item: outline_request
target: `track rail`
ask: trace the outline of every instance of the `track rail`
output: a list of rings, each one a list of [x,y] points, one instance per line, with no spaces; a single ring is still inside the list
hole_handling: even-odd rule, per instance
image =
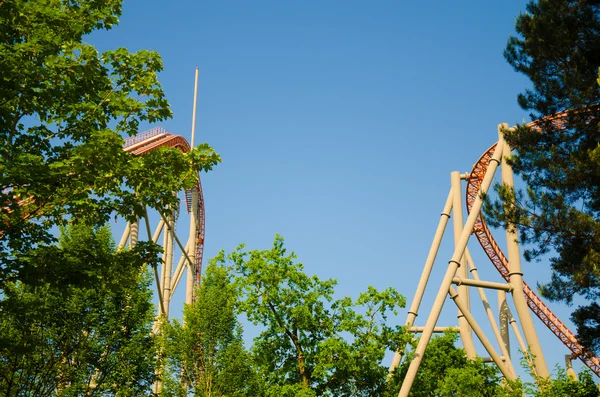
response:
[[[123,147],[126,152],[136,155],[143,155],[162,147],[174,147],[185,153],[190,150],[190,146],[186,139],[181,136],[172,134],[163,128],[159,127],[146,131],[142,132],[134,137],[127,139]],[[186,190],[185,194],[186,198],[186,206],[188,213],[195,209],[197,222],[196,231],[196,239],[195,272],[194,286],[197,287],[200,281],[204,248],[205,224],[205,211],[203,193],[199,173],[198,175],[198,182],[196,186],[190,190]],[[195,188],[198,192],[198,204],[196,208],[192,209],[191,195]]]
[[[573,358],[578,358],[598,376],[600,376],[600,359],[593,354],[590,350],[581,345],[577,338],[538,296],[524,280],[523,282],[523,290],[528,306],[539,319],[562,341],[565,346],[571,350]],[[508,260],[498,245],[485,221],[480,213],[474,226],[473,231],[490,260],[505,280],[509,282],[509,265]],[[468,212],[470,213],[474,202],[479,193],[479,189],[497,145],[497,143],[491,146],[479,159],[474,165],[467,181],[466,198]],[[552,121],[560,125],[566,116],[566,111],[554,116]],[[530,127],[540,131],[541,121],[535,121],[527,125]]]

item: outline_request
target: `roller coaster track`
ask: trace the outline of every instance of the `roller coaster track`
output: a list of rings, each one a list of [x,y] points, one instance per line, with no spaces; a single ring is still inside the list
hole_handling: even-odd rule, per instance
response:
[[[527,284],[523,280],[523,289],[527,304],[533,312],[562,342],[572,353],[572,358],[578,358],[598,376],[600,376],[600,359],[589,350],[580,344],[576,337]],[[488,257],[504,279],[508,282],[510,270],[508,260],[496,242],[481,213],[474,226],[473,231]],[[479,193],[479,189],[497,144],[494,144],[482,155],[473,167],[468,179],[466,192],[467,210],[471,212],[473,204]],[[565,112],[553,116],[553,122],[560,124],[566,116]],[[533,129],[540,130],[541,121],[535,121],[527,125]]]
[[[123,147],[125,151],[134,155],[143,155],[162,147],[172,147],[177,149],[184,153],[190,151],[190,146],[186,139],[181,136],[172,134],[161,127],[156,127],[130,138],[126,139]],[[188,214],[195,209],[197,222],[196,229],[196,249],[194,274],[195,274],[194,284],[195,288],[199,285],[201,273],[204,247],[205,225],[205,211],[203,193],[199,175],[197,185],[192,189],[197,189],[198,193],[198,203],[196,208],[192,210],[192,202],[191,198],[193,190],[187,190],[185,193],[187,210]]]

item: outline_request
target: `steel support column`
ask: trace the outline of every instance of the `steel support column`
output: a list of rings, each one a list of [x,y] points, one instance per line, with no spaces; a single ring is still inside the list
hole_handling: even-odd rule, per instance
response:
[[[523,330],[526,342],[533,357],[537,375],[546,379],[550,375],[545,361],[544,356],[524,294],[523,289],[523,276],[520,259],[520,250],[516,228],[516,225],[509,224],[506,229],[507,250],[507,254],[509,262],[509,277],[510,283],[515,288],[513,292],[513,297],[518,316]],[[504,123],[498,125],[498,145],[502,145],[503,149],[502,164],[502,183],[510,189],[514,189],[514,178],[512,168],[508,163],[507,160],[511,155],[510,147],[505,143],[504,136],[504,131],[508,129],[508,124]]]

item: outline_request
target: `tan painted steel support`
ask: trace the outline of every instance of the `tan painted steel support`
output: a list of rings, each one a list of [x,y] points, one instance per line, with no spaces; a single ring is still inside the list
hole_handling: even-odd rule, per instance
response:
[[[566,356],[565,354],[565,359],[566,375],[570,378],[575,381],[579,380],[577,374],[574,370],[572,364],[572,359],[571,355],[567,354]]]
[[[498,307],[501,342],[505,347],[508,357],[511,357],[510,346],[509,323],[509,314],[508,303],[506,297],[506,291],[498,290]]]
[[[175,290],[179,284],[181,278],[183,274],[186,270],[188,266],[185,256],[182,255],[179,260],[171,283],[171,291],[175,291]],[[186,250],[189,250],[190,241],[186,245]]]
[[[513,288],[510,284],[504,283],[493,282],[477,280],[469,279],[463,279],[459,277],[454,277],[452,283],[460,287],[464,285],[469,286],[481,288],[493,289],[498,290],[503,290],[509,292],[513,290]]]
[[[162,281],[163,297],[165,305],[165,315],[168,320],[169,315],[171,296],[171,288],[170,290],[173,258],[174,222],[173,210],[171,208],[165,224],[167,227],[164,234],[164,238],[163,247],[164,247],[163,260],[164,260],[162,274]]]
[[[129,247],[132,248],[136,246],[138,241],[139,231],[139,219],[136,219],[136,221],[132,223],[131,222],[130,230],[129,243]]]
[[[463,229],[463,209],[461,179],[460,174],[457,170],[451,173],[451,185],[453,193],[453,219],[454,241],[457,244]],[[458,316],[458,322],[461,339],[467,358],[473,360],[476,356],[476,351],[472,336],[472,331],[463,314],[459,309]],[[458,292],[464,301],[466,309],[470,311],[470,291],[467,283],[463,282],[458,288]],[[457,272],[457,276],[463,280],[468,280],[468,269],[465,265],[464,255],[460,260],[460,266]]]
[[[529,351],[517,324],[517,323],[512,314],[510,310],[507,305],[507,311],[509,319],[509,323],[512,329],[520,349],[526,361],[531,372],[531,374],[535,374],[537,377],[537,373]]]
[[[454,326],[448,327],[443,327],[436,326],[433,330],[434,333],[442,333],[448,331],[450,331],[459,332],[459,328]],[[425,327],[415,326],[409,328],[408,331],[414,333],[422,333],[425,329]]]
[[[478,288],[479,294],[491,327],[497,342],[500,347],[501,354],[505,358],[504,362],[510,372],[516,377],[516,372],[512,363],[509,352],[503,342],[502,335],[496,322],[490,305],[485,292],[484,288]],[[475,281],[480,281],[477,269],[475,266],[468,247],[465,252],[465,257],[470,269],[470,271]],[[505,292],[503,289],[497,289]],[[512,290],[512,286],[510,286],[510,290]]]
[[[467,307],[464,301],[451,285],[449,288],[449,293],[451,298],[462,312],[464,316],[484,347],[498,367],[501,372],[506,379],[512,380],[516,379],[516,375],[505,365],[502,358],[497,353],[483,331],[479,326]]]
[[[161,219],[152,237],[152,240],[155,244],[158,240],[158,239],[164,228],[165,223],[164,219],[161,218]],[[146,216],[147,218],[147,213]]]
[[[170,224],[166,222],[167,229],[171,232],[173,238],[182,252],[182,255],[187,259],[188,263],[193,263],[191,258],[190,258],[186,249],[183,245],[175,232],[174,225],[170,227]],[[167,218],[165,215],[161,213],[161,217],[166,220]]]
[[[415,295],[408,313],[406,324],[407,329],[412,327],[417,316],[418,312],[436,257],[452,210],[453,198],[452,188],[448,195],[443,211],[442,211],[436,232],[425,263],[423,271],[416,290]],[[404,346],[396,351],[389,370],[390,374],[397,368],[401,360],[403,351],[405,347]]]
[[[128,222],[122,236],[120,241],[117,247],[118,250],[124,248],[129,238],[130,233],[131,229],[131,224]]]
[[[453,279],[459,266],[475,223],[483,204],[482,194],[486,193],[490,185],[501,158],[504,143],[502,141],[497,144],[495,152],[490,162],[484,178],[480,187],[480,193],[474,201],[471,212],[468,217],[454,251],[453,255],[449,262],[448,268],[441,285],[426,323],[424,331],[415,350],[414,357],[410,364],[398,396],[401,397],[407,397],[415,378],[422,360],[425,349],[429,342],[438,319],[445,300]]]
[[[516,229],[516,225],[508,225],[506,229],[507,248],[507,254],[509,262],[509,276],[510,284],[514,286],[513,296],[515,307],[530,351],[532,355],[538,376],[545,378],[549,377],[549,373],[531,315],[524,296],[523,287],[523,275],[520,260],[520,249]],[[498,145],[503,145],[502,168],[502,183],[510,189],[514,189],[514,178],[512,168],[506,160],[511,155],[510,148],[505,142],[503,132],[508,129],[508,124],[498,124],[498,134],[499,138]]]
[[[161,288],[160,280],[158,270],[156,265],[152,266],[155,279],[156,289],[158,297],[159,303],[159,313],[158,318],[153,327],[153,332],[157,332],[157,322],[160,317],[165,313],[165,309],[163,296]],[[157,241],[163,226],[163,221],[161,220],[153,236],[153,242],[156,243]],[[144,217],[148,236],[150,236],[150,226],[148,214],[146,207]]]

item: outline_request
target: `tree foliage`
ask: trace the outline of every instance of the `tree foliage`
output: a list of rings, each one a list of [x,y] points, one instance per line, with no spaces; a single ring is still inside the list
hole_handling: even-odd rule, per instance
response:
[[[441,336],[432,338],[426,350],[416,378],[411,389],[411,396],[418,397],[449,397],[453,396],[472,397],[497,396],[502,390],[499,372],[494,365],[485,364],[480,360],[468,360],[464,350],[455,346],[458,337],[457,333],[448,332]],[[395,372],[391,381],[394,386],[385,396],[390,397],[395,397],[406,374],[412,358],[412,352],[409,352]],[[412,341],[414,349],[417,341]]]
[[[97,273],[97,283],[83,288],[67,284],[59,285],[44,283],[29,285],[19,282],[7,283],[0,305],[0,395],[9,397],[26,396],[103,396],[108,395],[139,396],[148,395],[154,377],[155,343],[150,333],[154,315],[149,279],[143,271],[137,255],[127,251],[116,252],[109,228],[76,224],[63,231],[59,245],[52,250],[58,264],[63,263],[68,267],[107,267],[102,274],[108,274],[106,281]],[[36,257],[36,252],[47,248],[32,249],[31,256]]]
[[[7,281],[23,280],[26,265],[21,258],[32,246],[53,243],[52,227],[73,218],[84,219],[88,224],[103,225],[114,214],[131,218],[142,215],[144,205],[162,209],[176,201],[171,192],[194,185],[196,170],[208,170],[221,159],[208,145],[202,145],[185,155],[174,149],[162,149],[144,156],[135,156],[122,151],[123,137],[136,134],[141,122],[158,122],[172,116],[156,74],[162,70],[162,61],[157,53],[144,50],[132,53],[123,48],[100,53],[83,39],[97,29],[109,29],[117,24],[121,11],[121,0],[81,1],[42,1],[6,0],[0,4],[0,148],[0,290]]]
[[[380,292],[371,287],[356,300],[350,298],[334,299],[335,280],[324,280],[305,274],[294,253],[287,253],[282,237],[276,236],[272,249],[245,251],[242,245],[229,256],[237,275],[235,283],[241,295],[239,306],[251,322],[261,327],[262,331],[254,341],[252,349],[256,363],[264,378],[266,396],[368,396],[381,395],[386,387],[387,368],[381,364],[386,351],[394,351],[405,338],[405,334],[401,327],[393,327],[386,324],[387,315],[404,306],[405,298],[391,288]],[[217,261],[223,263],[227,260],[222,252]]]
[[[196,294],[196,300],[193,304],[184,306],[183,323],[174,318],[172,326],[164,323],[166,367],[163,396],[187,396],[189,390],[197,397],[227,397],[259,396],[260,384],[249,353],[243,346],[240,326],[235,311],[236,296],[228,269],[213,261],[206,269],[203,281]]]
[[[514,192],[504,187],[498,188],[501,198],[514,206],[505,207],[499,202],[485,207],[495,226],[519,225],[520,239],[529,245],[525,255],[530,261],[548,253],[553,273],[550,281],[540,287],[544,297],[572,304],[574,296],[581,296],[590,302],[574,311],[572,319],[577,326],[578,335],[583,342],[597,351],[600,345],[600,308],[595,302],[600,296],[600,174],[600,87],[597,82],[600,59],[600,2],[588,0],[541,0],[528,2],[527,11],[517,18],[516,26],[517,36],[510,38],[504,55],[512,66],[531,80],[532,86],[518,97],[519,104],[531,113],[532,119],[540,119],[541,132],[522,126],[506,133],[507,142],[517,151],[510,161],[516,173],[520,175],[527,185],[527,192]],[[551,115],[568,110],[568,115],[557,122]]]

